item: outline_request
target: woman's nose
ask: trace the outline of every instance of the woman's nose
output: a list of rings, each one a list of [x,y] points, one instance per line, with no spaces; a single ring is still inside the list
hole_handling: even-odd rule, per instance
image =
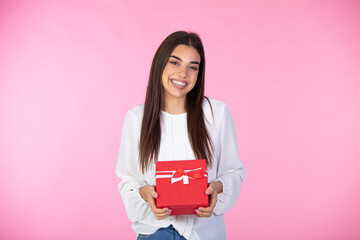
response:
[[[187,77],[187,68],[185,67],[180,67],[179,72],[179,76],[183,78]]]

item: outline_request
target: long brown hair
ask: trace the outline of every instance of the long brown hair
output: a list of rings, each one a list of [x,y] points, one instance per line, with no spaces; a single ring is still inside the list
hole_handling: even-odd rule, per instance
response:
[[[206,159],[207,165],[211,167],[212,161],[212,156],[213,144],[206,128],[204,114],[202,108],[204,97],[205,60],[204,51],[200,37],[196,34],[191,32],[178,31],[169,35],[161,44],[156,52],[152,62],[145,101],[144,108],[144,112],[142,121],[139,148],[139,159],[140,167],[143,173],[149,167],[151,162],[155,162],[158,156],[159,152],[161,137],[161,128],[160,123],[161,109],[164,99],[162,81],[162,74],[170,56],[177,45],[181,44],[190,46],[196,49],[200,56],[200,64],[198,74],[197,81],[194,87],[186,96],[186,104],[188,133],[190,143],[195,155],[199,159]]]

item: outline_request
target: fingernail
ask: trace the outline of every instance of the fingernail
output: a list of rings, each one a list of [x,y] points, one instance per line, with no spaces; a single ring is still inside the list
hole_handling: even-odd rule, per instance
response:
[[[169,216],[171,214],[172,210],[169,210]]]
[[[196,208],[195,212],[198,213],[198,210]]]
[[[208,195],[210,194],[210,190],[208,189],[204,192]]]
[[[154,198],[157,198],[159,196],[157,195],[159,194],[155,193],[153,194]]]

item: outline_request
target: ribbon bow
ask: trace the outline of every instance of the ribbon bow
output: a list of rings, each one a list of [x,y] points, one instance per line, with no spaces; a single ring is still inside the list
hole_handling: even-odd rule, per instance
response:
[[[194,179],[202,179],[206,173],[205,172],[202,168],[201,168],[194,170],[184,170],[180,168],[172,174],[171,179],[171,184],[183,180],[183,184],[189,184],[189,178]]]

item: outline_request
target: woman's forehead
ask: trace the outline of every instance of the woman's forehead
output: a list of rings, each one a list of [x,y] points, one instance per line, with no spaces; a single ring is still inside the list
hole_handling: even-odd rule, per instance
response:
[[[192,62],[190,61],[195,61],[200,62],[201,58],[199,53],[198,52],[194,47],[181,44],[177,46],[176,46],[172,53],[171,52],[171,56],[175,56],[179,58],[183,61]]]

